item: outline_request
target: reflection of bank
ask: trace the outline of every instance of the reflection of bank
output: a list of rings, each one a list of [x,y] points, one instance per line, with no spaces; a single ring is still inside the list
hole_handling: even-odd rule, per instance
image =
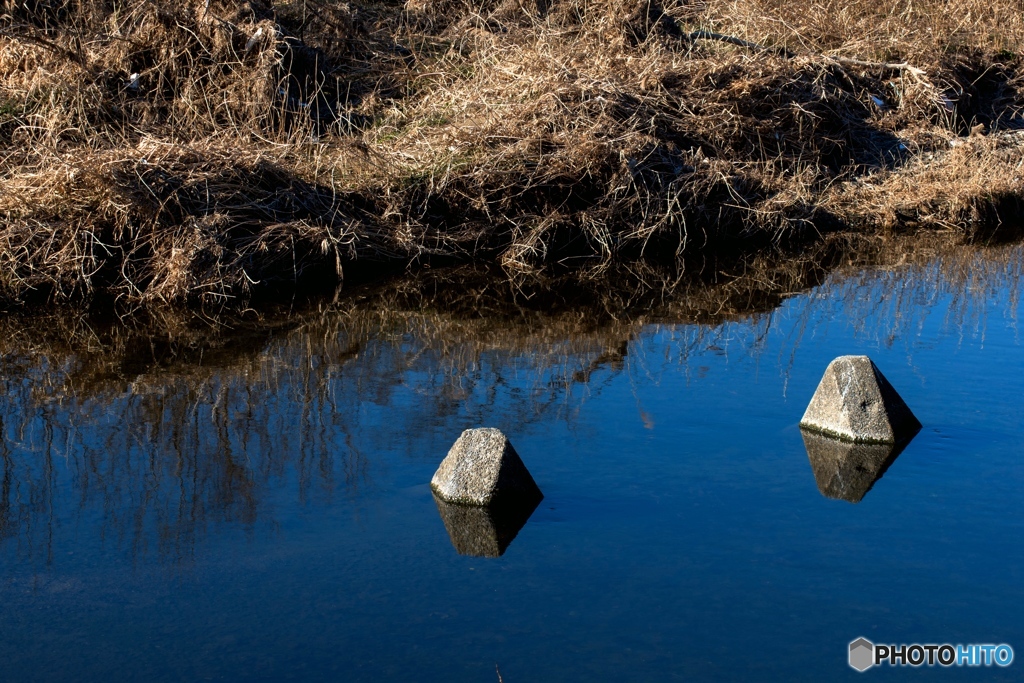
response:
[[[914,436],[896,444],[858,443],[837,439],[804,429],[800,429],[817,485],[821,493],[828,498],[841,499],[853,503],[860,502],[876,481],[880,479]]]
[[[447,503],[435,495],[434,500],[452,543],[458,553],[464,555],[487,557],[498,557],[503,554],[533,513],[541,499],[530,499],[525,502],[510,503],[487,506],[470,506]]]

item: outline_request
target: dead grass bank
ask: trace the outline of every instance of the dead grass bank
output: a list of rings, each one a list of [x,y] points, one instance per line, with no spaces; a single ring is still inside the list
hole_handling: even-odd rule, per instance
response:
[[[298,283],[333,283],[359,268],[458,261],[488,262],[515,274],[547,266],[587,273],[644,257],[682,264],[706,257],[815,243],[831,231],[884,235],[909,230],[941,230],[971,239],[1016,231],[1024,200],[1024,8],[1020,0],[894,2],[575,0],[419,0],[356,4],[311,0],[237,2],[230,0],[2,0],[0,25],[0,301],[79,300],[107,294],[128,305],[240,305],[256,293],[293,288]]]

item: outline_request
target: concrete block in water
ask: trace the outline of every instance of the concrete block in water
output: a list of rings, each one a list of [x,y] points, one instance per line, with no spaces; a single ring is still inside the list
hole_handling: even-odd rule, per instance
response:
[[[921,425],[904,401],[867,356],[841,356],[830,362],[800,423],[800,427],[851,441],[865,443],[895,443],[907,440],[919,430]]]
[[[869,443],[859,443],[833,438],[820,433],[801,429],[801,433],[818,489],[826,497],[858,504],[904,449],[908,441],[897,444]]]
[[[452,544],[460,555],[487,557],[498,557],[503,554],[533,513],[540,501],[536,498],[523,501],[514,501],[488,506],[471,506],[448,503],[434,495],[435,502]]]
[[[500,430],[491,428],[467,429],[457,440],[433,476],[430,486],[438,497],[446,503],[483,506],[510,501],[524,502],[541,500],[543,495],[508,439]]]

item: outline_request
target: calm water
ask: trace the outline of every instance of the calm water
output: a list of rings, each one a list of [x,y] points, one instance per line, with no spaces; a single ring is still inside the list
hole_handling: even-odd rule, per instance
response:
[[[890,269],[840,274],[772,309],[702,324],[529,313],[512,320],[430,310],[390,311],[346,301],[285,327],[234,337],[152,343],[82,327],[66,345],[52,329],[4,333],[0,409],[0,674],[2,680],[189,680],[486,681],[503,681],[860,680],[845,662],[849,641],[1009,643],[1024,658],[1024,460],[1021,449],[1024,354],[1017,319],[1022,250],[1011,248]],[[870,354],[925,426],[879,479],[850,492],[818,480],[797,424],[828,361],[850,352]],[[504,428],[546,496],[499,558],[459,555],[426,483],[460,431],[473,425]],[[1004,669],[942,671],[951,680],[1019,680],[1023,659]],[[862,675],[889,680],[925,672],[883,669]]]

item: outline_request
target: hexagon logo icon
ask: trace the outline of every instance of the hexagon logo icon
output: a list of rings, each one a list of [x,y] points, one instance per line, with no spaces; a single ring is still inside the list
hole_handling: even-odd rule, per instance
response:
[[[862,637],[860,637],[849,644],[849,665],[860,673],[874,665],[874,644]]]

